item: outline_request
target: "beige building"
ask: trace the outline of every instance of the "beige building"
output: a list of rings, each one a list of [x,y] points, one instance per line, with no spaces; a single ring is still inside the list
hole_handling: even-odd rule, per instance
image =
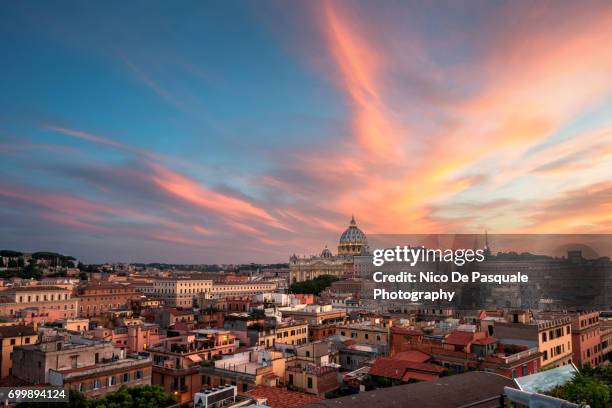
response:
[[[266,350],[253,350],[226,356],[220,360],[216,360],[213,365],[205,365],[200,368],[203,388],[215,387],[228,384],[235,385],[239,393],[245,393],[259,385],[269,386],[274,387],[282,383],[285,377],[286,361],[281,352]]]
[[[338,325],[336,328],[336,334],[354,339],[356,343],[376,346],[381,352],[385,353],[389,350],[390,328],[370,321],[364,321],[366,322],[353,323]]]
[[[148,358],[136,357],[126,357],[124,352],[114,347],[111,342],[87,339],[79,336],[71,336],[67,339],[57,339],[40,343],[35,345],[27,345],[16,347],[13,352],[13,375],[22,380],[35,384],[47,383],[51,385],[74,389],[83,393],[88,397],[97,397],[116,390],[123,386],[150,385],[152,360]]]
[[[195,300],[200,293],[210,293],[212,291],[213,281],[206,279],[190,279],[186,277],[173,277],[169,278],[158,278],[154,280],[151,295],[163,300],[166,306],[179,307],[192,307]]]
[[[239,283],[214,283],[209,293],[214,297],[226,297],[243,296],[254,295],[273,291],[277,289],[277,284],[273,282],[251,282],[243,283],[237,282]],[[203,294],[205,295],[209,292]]]
[[[78,332],[85,331],[89,329],[89,319],[85,318],[64,318],[66,319],[61,319],[53,323],[55,323],[59,327],[68,331],[73,331]]]
[[[329,321],[335,321],[344,319],[346,316],[346,311],[338,309],[333,309],[332,305],[318,305],[314,304],[312,305],[301,305],[280,309],[283,317],[290,317],[299,320],[303,320],[307,321],[309,325],[319,325]]]
[[[52,321],[60,318],[75,317],[78,311],[78,299],[72,297],[72,291],[62,287],[37,285],[27,286],[15,287],[0,291],[0,316],[7,316],[11,317],[15,316],[18,312],[26,309],[31,310],[36,310],[41,321]]]

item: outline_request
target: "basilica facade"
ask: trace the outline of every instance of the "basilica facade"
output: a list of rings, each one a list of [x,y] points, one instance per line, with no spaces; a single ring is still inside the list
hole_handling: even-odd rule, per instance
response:
[[[332,275],[340,278],[345,277],[353,277],[354,273],[354,256],[368,255],[369,249],[366,235],[358,227],[354,217],[352,217],[348,227],[340,236],[337,255],[334,255],[326,246],[320,254],[308,257],[299,257],[294,254],[289,258],[289,283],[291,284],[312,279],[322,275]]]

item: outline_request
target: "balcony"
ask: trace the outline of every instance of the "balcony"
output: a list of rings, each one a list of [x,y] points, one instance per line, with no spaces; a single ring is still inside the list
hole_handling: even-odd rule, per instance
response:
[[[150,366],[153,361],[149,358],[136,359],[128,358],[129,359],[118,360],[106,363],[102,363],[90,366],[58,370],[53,369],[49,369],[49,380],[51,385],[62,386],[65,382],[81,378],[103,375],[108,372],[115,372]]]

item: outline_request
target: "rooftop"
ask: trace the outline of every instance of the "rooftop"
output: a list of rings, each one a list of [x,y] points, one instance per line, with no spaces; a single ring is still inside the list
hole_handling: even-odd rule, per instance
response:
[[[260,385],[248,392],[251,397],[257,399],[267,399],[266,405],[272,408],[291,408],[300,406],[306,404],[314,404],[324,400],[324,398],[300,392],[293,391],[283,388],[264,386]]]
[[[68,289],[61,287],[56,286],[38,285],[32,285],[34,286],[14,287],[6,290],[9,292],[21,292],[42,291],[69,291]]]
[[[18,325],[13,326],[0,326],[0,337],[5,338],[34,335],[37,334],[31,326]]]
[[[517,388],[515,381],[497,374],[475,371],[446,377],[433,381],[427,381],[387,388],[383,388],[335,399],[330,399],[304,405],[303,408],[342,407],[350,407],[367,406],[379,408],[454,408],[503,394],[505,386]],[[473,408],[483,408],[488,405],[478,405]]]

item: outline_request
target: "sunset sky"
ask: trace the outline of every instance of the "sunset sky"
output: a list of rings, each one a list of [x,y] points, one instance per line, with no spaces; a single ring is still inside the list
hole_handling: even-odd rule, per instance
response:
[[[462,232],[519,233],[612,232],[612,2],[497,2],[300,1],[89,2],[65,1],[1,2],[0,7],[0,249],[51,250],[73,255],[86,262],[121,261],[159,261],[183,263],[285,262],[291,253],[312,254],[327,244],[334,250],[353,213],[365,233],[453,233]]]

